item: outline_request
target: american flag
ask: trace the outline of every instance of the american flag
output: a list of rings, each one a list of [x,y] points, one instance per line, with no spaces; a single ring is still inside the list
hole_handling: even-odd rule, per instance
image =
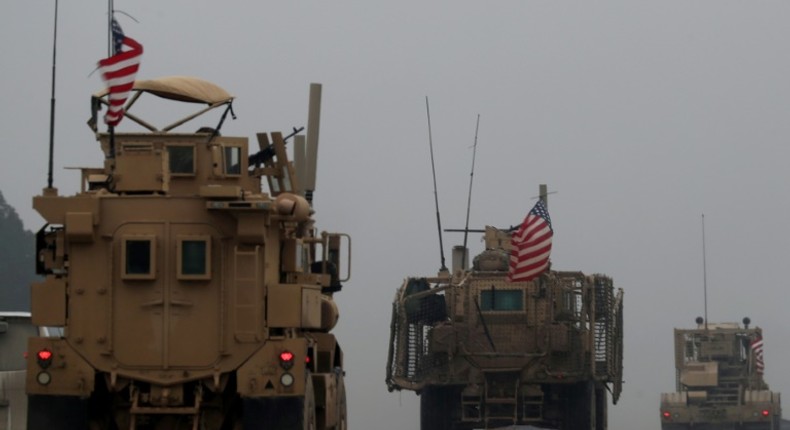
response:
[[[133,87],[143,51],[142,45],[133,39],[125,35],[117,21],[112,19],[112,34],[114,47],[112,56],[99,61],[99,70],[109,90],[109,107],[104,119],[106,124],[113,126],[119,124],[124,114],[124,105]],[[124,46],[130,49],[122,52]]]
[[[751,349],[754,354],[755,359],[754,361],[754,365],[756,372],[762,374],[764,371],[763,345],[763,341],[762,337],[758,335],[751,343]]]
[[[528,214],[519,228],[511,237],[511,251],[509,271],[507,280],[511,282],[518,281],[529,281],[535,278],[545,271],[548,266],[553,234],[550,218],[546,207],[542,200],[539,200]]]

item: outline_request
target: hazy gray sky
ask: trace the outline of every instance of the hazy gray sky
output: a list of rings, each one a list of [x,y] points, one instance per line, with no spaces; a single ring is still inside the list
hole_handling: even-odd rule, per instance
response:
[[[672,327],[690,327],[703,310],[701,213],[706,219],[708,305],[710,321],[739,321],[747,315],[765,331],[766,379],[774,390],[790,393],[790,351],[785,270],[790,260],[788,173],[790,126],[790,2],[709,0],[685,1],[469,1],[311,1],[285,2],[181,0],[116,0],[115,6],[140,22],[118,15],[125,32],[145,46],[139,78],[181,74],[211,79],[235,95],[237,120],[226,122],[222,134],[254,137],[255,132],[291,129],[306,123],[309,82],[324,84],[316,205],[319,228],[349,233],[353,238],[353,275],[337,298],[342,313],[337,332],[346,354],[350,429],[418,429],[418,399],[412,392],[388,393],[384,381],[391,303],[396,289],[407,275],[432,275],[440,268],[424,97],[429,96],[443,227],[464,227],[476,116],[481,114],[470,227],[517,225],[532,205],[541,182],[557,192],[548,201],[556,236],[551,260],[556,269],[608,273],[625,292],[625,383],[622,401],[610,408],[610,430],[659,430],[659,393],[674,390]],[[0,6],[0,146],[0,189],[32,231],[44,221],[31,209],[31,200],[46,184],[54,0],[5,0]],[[87,125],[90,94],[103,86],[94,65],[107,54],[106,2],[73,0],[60,2],[58,36],[55,184],[67,196],[78,189],[78,175],[64,167],[99,166],[103,158]],[[446,234],[446,255],[463,237]],[[478,237],[470,236],[473,254],[482,249]]]

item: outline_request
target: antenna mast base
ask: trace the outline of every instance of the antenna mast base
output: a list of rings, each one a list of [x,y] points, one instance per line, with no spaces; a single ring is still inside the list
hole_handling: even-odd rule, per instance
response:
[[[47,187],[42,189],[42,195],[45,197],[57,197],[58,195],[58,189],[54,187]]]

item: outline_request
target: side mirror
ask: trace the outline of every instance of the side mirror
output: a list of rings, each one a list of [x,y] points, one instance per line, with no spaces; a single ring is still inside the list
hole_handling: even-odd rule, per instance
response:
[[[8,323],[5,321],[0,321],[0,334],[3,334],[7,332],[8,330]]]

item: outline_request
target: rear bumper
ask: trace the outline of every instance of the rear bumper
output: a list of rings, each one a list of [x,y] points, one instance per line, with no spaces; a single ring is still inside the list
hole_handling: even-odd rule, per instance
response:
[[[695,429],[704,429],[707,424],[712,429],[729,424],[743,425],[748,424],[758,425],[765,424],[766,428],[772,428],[768,426],[781,420],[781,406],[770,403],[753,403],[746,405],[716,406],[704,405],[682,405],[662,404],[660,409],[662,426],[669,428],[673,425],[693,425]]]

